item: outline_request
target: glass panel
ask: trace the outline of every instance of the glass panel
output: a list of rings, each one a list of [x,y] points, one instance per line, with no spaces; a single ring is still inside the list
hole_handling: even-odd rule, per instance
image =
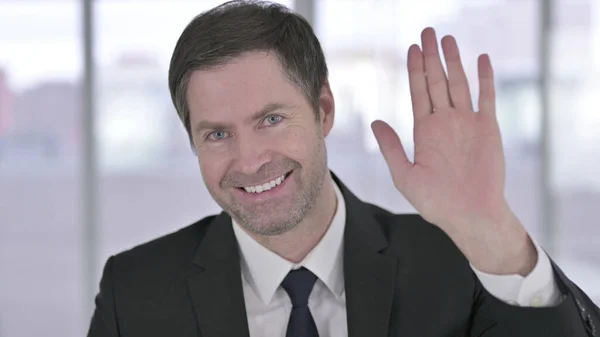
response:
[[[9,0],[0,2],[0,255],[0,336],[22,337],[31,336],[81,336],[85,334],[83,277],[80,179],[78,174],[80,155],[81,78],[82,66],[80,36],[80,3],[74,0],[32,1]]]
[[[551,98],[553,174],[553,180],[557,206],[558,228],[556,240],[558,244],[558,253],[564,262],[565,269],[592,298],[596,303],[600,302],[600,228],[597,224],[600,216],[600,144],[600,118],[598,113],[600,85],[598,78],[600,71],[600,3],[592,0],[557,0],[554,20],[555,28],[552,37],[552,85]]]

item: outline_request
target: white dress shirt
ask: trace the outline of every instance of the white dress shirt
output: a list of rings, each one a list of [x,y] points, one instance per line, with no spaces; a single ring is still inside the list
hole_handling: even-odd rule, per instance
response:
[[[292,303],[284,289],[280,285],[290,270],[304,267],[314,273],[318,278],[309,297],[308,305],[316,324],[320,337],[334,337],[347,336],[346,307],[343,273],[343,241],[346,218],[346,208],[343,196],[338,186],[334,183],[337,200],[337,208],[329,229],[321,240],[302,262],[297,265],[286,260],[264,247],[252,238],[234,221],[233,227],[240,249],[242,281],[250,336],[285,336],[288,322],[292,307]],[[526,277],[515,275],[502,276],[486,274],[472,267],[486,289],[493,295],[510,304],[525,306],[548,306],[557,303],[559,295],[549,258],[535,242],[538,253],[538,261],[532,272]]]

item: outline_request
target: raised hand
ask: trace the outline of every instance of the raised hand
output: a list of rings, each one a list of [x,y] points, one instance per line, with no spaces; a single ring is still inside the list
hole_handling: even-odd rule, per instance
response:
[[[505,165],[500,132],[496,116],[494,77],[489,55],[481,55],[478,59],[479,88],[478,111],[473,110],[468,82],[464,71],[455,39],[451,36],[444,37],[441,42],[448,72],[446,77],[438,51],[436,33],[431,27],[422,32],[422,49],[417,45],[412,45],[408,52],[408,70],[414,120],[414,163],[409,161],[397,134],[386,122],[376,121],[372,124],[373,131],[390,170],[395,186],[425,219],[439,227],[448,234],[474,266],[483,271],[496,274],[529,273],[537,260],[536,251],[527,233],[508,206],[504,195],[505,179]]]

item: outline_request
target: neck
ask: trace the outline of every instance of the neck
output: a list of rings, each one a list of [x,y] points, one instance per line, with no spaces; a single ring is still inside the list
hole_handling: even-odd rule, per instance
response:
[[[329,228],[335,214],[337,207],[337,200],[335,191],[333,186],[334,182],[329,171],[325,177],[322,190],[317,200],[314,207],[300,223],[291,230],[280,235],[274,236],[264,236],[252,235],[260,244],[289,261],[295,263],[301,262],[320,241]]]

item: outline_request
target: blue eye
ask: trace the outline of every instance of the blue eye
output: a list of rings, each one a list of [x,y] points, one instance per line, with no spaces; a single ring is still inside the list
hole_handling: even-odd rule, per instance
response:
[[[278,123],[283,119],[282,116],[276,115],[269,115],[271,116],[267,116],[265,119],[266,122],[271,125],[274,125]]]
[[[227,137],[228,136],[227,132],[221,131],[214,131],[209,134],[207,138],[211,139],[212,140],[221,140]]]

